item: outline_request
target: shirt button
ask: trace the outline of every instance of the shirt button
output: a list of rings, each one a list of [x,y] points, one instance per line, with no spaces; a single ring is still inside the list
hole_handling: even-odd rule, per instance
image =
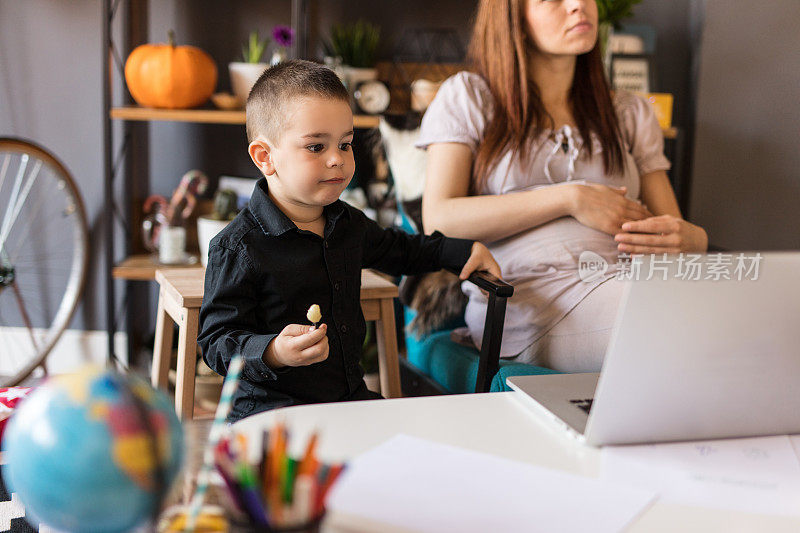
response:
[[[339,291],[340,289],[340,284],[339,282],[335,282],[334,285],[334,290]]]
[[[324,241],[324,248],[328,249],[329,247],[329,245],[328,241]]]
[[[345,324],[344,324],[340,326],[340,331],[343,333],[347,333],[348,329],[347,325]]]

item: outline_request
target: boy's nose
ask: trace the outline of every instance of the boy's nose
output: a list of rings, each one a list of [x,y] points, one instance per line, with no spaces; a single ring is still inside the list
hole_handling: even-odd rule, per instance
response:
[[[328,166],[332,168],[335,167],[339,167],[343,165],[344,163],[344,159],[341,155],[337,154],[333,154],[329,159],[328,162]]]

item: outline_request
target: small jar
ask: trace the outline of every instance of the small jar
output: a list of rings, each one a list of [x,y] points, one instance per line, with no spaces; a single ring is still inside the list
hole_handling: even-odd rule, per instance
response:
[[[165,264],[181,264],[186,262],[186,229],[182,226],[163,226],[160,231],[159,242],[159,262]]]

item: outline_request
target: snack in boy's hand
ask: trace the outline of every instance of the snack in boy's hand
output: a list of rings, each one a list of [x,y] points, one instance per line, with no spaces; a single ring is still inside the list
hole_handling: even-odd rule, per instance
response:
[[[318,304],[312,304],[307,313],[307,318],[313,325],[316,328],[321,320],[321,312],[320,308]]]

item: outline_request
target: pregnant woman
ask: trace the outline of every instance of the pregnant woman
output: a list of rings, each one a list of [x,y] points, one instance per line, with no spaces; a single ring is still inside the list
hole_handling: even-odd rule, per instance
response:
[[[611,93],[604,74],[598,42],[598,11],[594,0],[481,0],[470,46],[471,70],[458,73],[445,81],[424,117],[417,146],[428,149],[427,180],[423,199],[423,220],[426,234],[437,229],[450,236],[480,240],[487,244],[515,291],[507,310],[501,356],[569,372],[599,371],[619,302],[622,284],[616,280],[621,254],[699,252],[707,250],[707,232],[683,219],[666,172],[671,167],[663,152],[663,134],[647,101],[628,92]],[[480,290],[464,285],[469,301],[465,315],[471,338],[477,345],[481,339],[486,300]],[[584,253],[608,263],[605,273],[585,281],[578,274],[579,257]]]

